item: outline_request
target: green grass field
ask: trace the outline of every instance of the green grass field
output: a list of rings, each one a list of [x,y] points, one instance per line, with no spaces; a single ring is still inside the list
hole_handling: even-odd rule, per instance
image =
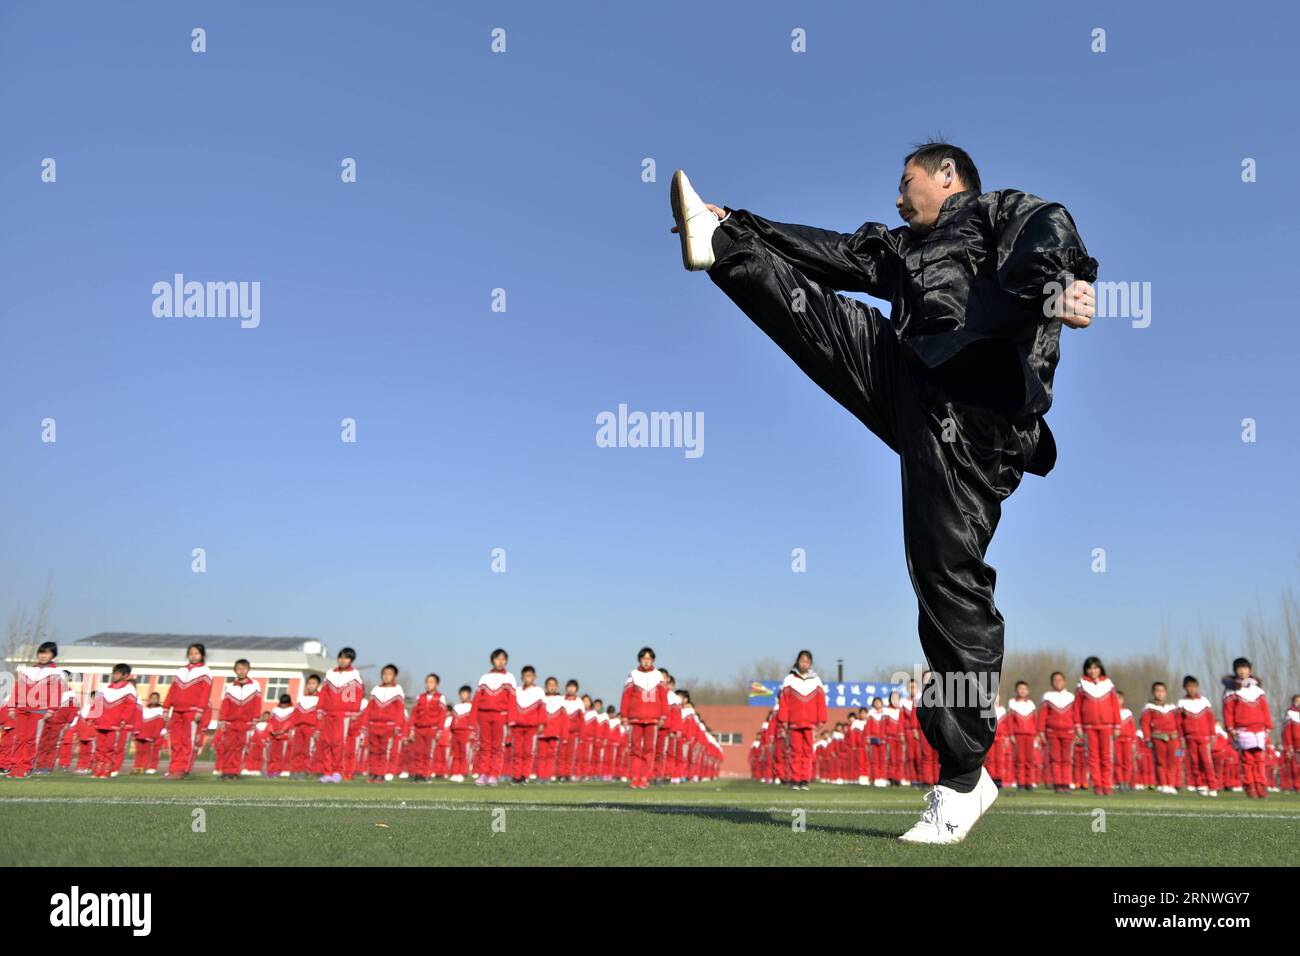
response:
[[[242,866],[311,864],[496,865],[997,865],[1034,864],[1139,866],[1239,864],[1294,865],[1300,857],[1300,796],[1285,793],[1261,802],[1230,793],[1214,798],[1138,793],[1112,796],[1005,793],[965,843],[955,847],[906,847],[894,840],[923,809],[922,791],[823,785],[804,793],[738,780],[631,791],[612,784],[579,784],[478,789],[469,784],[349,783],[247,779],[225,782],[200,778],[178,782],[127,777],[103,781],[59,775],[25,780],[0,780],[0,865],[197,865]],[[792,825],[798,808],[807,812],[802,833]],[[1105,810],[1104,832],[1096,832],[1095,807]],[[193,821],[201,808],[207,832],[194,832]]]

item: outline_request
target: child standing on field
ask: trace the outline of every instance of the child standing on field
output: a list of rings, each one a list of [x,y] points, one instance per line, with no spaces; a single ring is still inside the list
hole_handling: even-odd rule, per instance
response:
[[[800,650],[797,655],[795,664],[782,683],[779,699],[779,716],[783,726],[784,737],[789,754],[791,789],[807,791],[813,772],[813,743],[816,730],[828,720],[827,699],[825,688],[817,674],[812,670],[813,656],[810,650]]]
[[[643,646],[637,654],[638,666],[630,672],[625,682],[620,709],[630,729],[630,789],[647,789],[654,774],[654,764],[656,749],[656,734],[662,731],[668,715],[667,688],[663,680],[663,675],[655,666],[656,655],[652,648]]]
[[[369,782],[375,783],[393,779],[397,765],[397,744],[406,732],[406,720],[404,692],[397,682],[398,668],[392,664],[387,664],[381,669],[380,684],[372,689],[370,700],[363,717],[368,747],[369,767]]]
[[[1266,751],[1270,744],[1272,722],[1269,705],[1259,680],[1254,676],[1251,662],[1242,656],[1233,662],[1233,675],[1225,680],[1224,723],[1236,748],[1240,751],[1246,796],[1262,799],[1267,797]]]
[[[132,668],[123,662],[113,667],[110,683],[97,692],[91,711],[96,734],[94,753],[94,776],[98,778],[117,776],[127,741],[139,723],[141,706],[135,684],[131,680]]]
[[[499,648],[492,651],[490,658],[491,669],[481,677],[473,699],[473,707],[478,729],[479,748],[475,763],[477,775],[475,786],[496,786],[502,770],[507,717],[514,708],[517,685],[514,677],[507,669],[508,653]]]
[[[469,758],[475,727],[473,705],[471,700],[473,691],[467,684],[458,689],[458,701],[452,708],[445,728],[450,738],[450,754],[448,762],[449,780],[456,783],[463,782],[469,772],[470,762]]]
[[[1099,657],[1090,657],[1085,660],[1076,695],[1075,723],[1087,750],[1089,772],[1094,793],[1101,795],[1113,794],[1114,742],[1120,723],[1119,703],[1114,686],[1107,676]]]
[[[262,711],[262,698],[260,685],[249,677],[251,662],[241,658],[234,663],[235,679],[225,683],[219,714],[220,745],[218,750],[217,763],[222,779],[236,779],[241,776],[250,734]]]
[[[1168,701],[1167,686],[1158,680],[1151,685],[1152,699],[1145,707],[1141,715],[1142,734],[1151,755],[1157,792],[1173,795],[1177,793],[1175,771],[1175,756],[1180,730],[1180,720],[1176,706]]]

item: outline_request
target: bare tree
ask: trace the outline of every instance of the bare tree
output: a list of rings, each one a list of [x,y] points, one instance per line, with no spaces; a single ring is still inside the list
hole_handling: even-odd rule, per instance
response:
[[[49,583],[40,598],[34,612],[29,612],[25,605],[19,604],[11,614],[7,622],[3,648],[3,658],[6,668],[13,668],[29,662],[34,659],[36,647],[44,642],[58,639],[52,623],[53,597]]]

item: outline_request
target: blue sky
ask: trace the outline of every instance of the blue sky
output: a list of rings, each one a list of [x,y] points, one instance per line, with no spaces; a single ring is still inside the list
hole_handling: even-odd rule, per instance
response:
[[[439,4],[389,1],[374,4],[134,3],[129,14],[99,3],[0,6],[0,248],[5,294],[0,299],[0,611],[35,602],[50,579],[63,640],[105,630],[310,635],[457,681],[478,675],[494,644],[546,671],[612,690],[645,641],[677,672],[729,677],[746,662],[808,645],[858,678],[918,656],[914,603],[902,557],[897,459],[811,383],[703,276],[683,273],[666,200],[672,169],[683,166],[707,200],[847,232],[870,219],[890,222],[902,154],[937,131],[971,151],[989,188],[1014,186],[1067,204],[1105,279],[1152,283],[1150,327],[1111,318],[1065,337],[1051,422],[1062,451],[1049,479],[1028,478],[1008,504],[991,552],[1010,645],[1115,655],[1208,626],[1228,633],[1295,579],[1298,540],[1295,286],[1294,191],[1285,166],[1300,150],[1293,113],[1295,12],[1226,9],[1174,17],[1125,5],[933,4],[929,23],[912,7],[770,4]],[[194,280],[261,282],[261,323],[153,316],[151,286],[179,271]],[[704,413],[706,452],[597,447],[595,417],[618,406]],[[1107,549],[1108,573],[1090,572],[1092,548]],[[357,419],[358,442],[339,441],[342,418]],[[207,574],[190,572],[193,547],[207,549]],[[1107,52],[1089,52],[1092,28],[1107,29]],[[358,182],[340,182],[342,158],[357,159]],[[793,28],[806,28],[808,53],[789,51]],[[1258,442],[1240,441],[1242,418],[1258,420]],[[790,572],[794,547],[807,549],[808,573]],[[1258,161],[1258,183],[1240,182],[1244,157]],[[208,52],[190,52],[193,27],[206,28]],[[506,548],[507,573],[491,573],[490,551]],[[506,29],[506,53],[489,52],[492,28]],[[43,158],[57,160],[57,183],[40,182]],[[57,443],[40,442],[43,418],[57,420]],[[657,182],[641,182],[643,158],[656,161]],[[495,287],[506,289],[507,312],[490,310]]]

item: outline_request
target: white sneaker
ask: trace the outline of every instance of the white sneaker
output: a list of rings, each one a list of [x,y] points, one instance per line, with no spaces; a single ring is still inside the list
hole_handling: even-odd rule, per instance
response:
[[[926,794],[928,805],[919,822],[898,838],[900,842],[912,844],[955,844],[964,840],[972,828],[991,806],[998,795],[998,789],[986,770],[982,769],[978,783],[970,793],[960,793],[948,787],[937,785]]]
[[[1218,795],[1217,790],[1211,790],[1206,791],[1206,796],[1211,797],[1217,797]]]
[[[873,785],[878,788],[884,788],[888,787],[888,781],[882,778],[879,778],[875,780]]]
[[[718,219],[694,190],[683,170],[674,171],[670,192],[670,196],[673,215],[681,242],[684,268],[691,271],[701,271],[709,269],[715,262],[712,246],[712,236],[719,223]]]
[[[860,775],[858,779],[858,785],[863,786],[868,786],[870,783],[870,778],[864,775]]]

